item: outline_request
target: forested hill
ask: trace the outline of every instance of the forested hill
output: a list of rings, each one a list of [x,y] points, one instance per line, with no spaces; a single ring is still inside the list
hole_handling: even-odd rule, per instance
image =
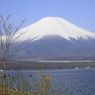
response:
[[[75,69],[76,67],[81,68],[89,68],[87,67],[91,68],[95,68],[95,62],[94,61],[92,62],[67,62],[69,63],[65,62],[61,63],[63,62],[43,62],[29,61],[10,61],[7,65],[7,70],[35,70],[50,69]],[[4,69],[3,68],[3,64],[4,63],[0,62],[0,70]]]

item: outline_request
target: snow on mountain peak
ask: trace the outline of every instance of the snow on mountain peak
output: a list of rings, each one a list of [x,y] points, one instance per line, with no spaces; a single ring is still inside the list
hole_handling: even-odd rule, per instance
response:
[[[57,35],[62,37],[68,40],[71,40],[69,39],[73,38],[77,40],[80,38],[86,39],[91,38],[95,39],[95,34],[86,30],[83,29],[75,25],[70,23],[70,22],[67,21],[62,18],[58,17],[46,17],[44,18],[43,18],[37,22],[25,28],[21,29],[18,33],[18,34],[20,33],[24,33],[20,38],[21,41],[29,39],[31,39],[35,38],[35,40],[37,40],[44,37],[44,36],[53,35]]]

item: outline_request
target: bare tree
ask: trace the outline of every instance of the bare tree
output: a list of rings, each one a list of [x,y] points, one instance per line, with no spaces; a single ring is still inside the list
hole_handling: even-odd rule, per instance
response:
[[[2,75],[4,78],[4,95],[6,95],[5,89],[6,83],[6,78],[8,75],[6,73],[6,67],[9,62],[9,54],[12,46],[15,40],[16,42],[17,39],[18,38],[22,35],[19,35],[15,37],[15,35],[16,35],[18,31],[21,27],[24,22],[24,20],[19,24],[21,25],[15,26],[14,25],[14,24],[9,22],[11,15],[7,15],[6,19],[3,15],[0,15],[0,61],[2,61],[4,66],[3,65],[4,69],[3,67],[4,71],[4,75]]]

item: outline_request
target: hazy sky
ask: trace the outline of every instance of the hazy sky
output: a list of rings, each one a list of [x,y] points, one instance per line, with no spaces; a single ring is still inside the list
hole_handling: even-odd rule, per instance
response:
[[[90,31],[95,32],[95,0],[0,0],[0,14],[3,14],[5,17],[6,15],[11,13],[12,15],[12,20],[11,18],[12,22],[13,22],[17,24],[23,19],[26,19],[26,21],[24,25],[24,27],[30,25],[44,17],[61,17],[68,21],[81,27]]]

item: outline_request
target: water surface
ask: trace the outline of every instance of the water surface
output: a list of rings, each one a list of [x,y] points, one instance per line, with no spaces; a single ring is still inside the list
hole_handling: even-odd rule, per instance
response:
[[[64,70],[46,70],[45,73],[47,76],[51,76],[55,78],[50,80],[53,82],[55,82],[53,83],[57,85],[54,85],[55,87],[55,89],[60,90],[61,90],[61,95],[95,95],[95,69],[76,69],[78,70],[72,69],[68,69]],[[34,78],[39,78],[37,77],[41,74],[39,74],[39,70],[29,70],[25,71],[22,71],[26,76],[31,74],[31,76],[32,74]],[[14,76],[16,75],[18,71],[7,71],[7,73],[12,74],[10,75]],[[65,89],[68,90],[65,94],[63,94],[63,90]],[[60,84],[64,85],[64,87],[62,86],[60,86]]]

